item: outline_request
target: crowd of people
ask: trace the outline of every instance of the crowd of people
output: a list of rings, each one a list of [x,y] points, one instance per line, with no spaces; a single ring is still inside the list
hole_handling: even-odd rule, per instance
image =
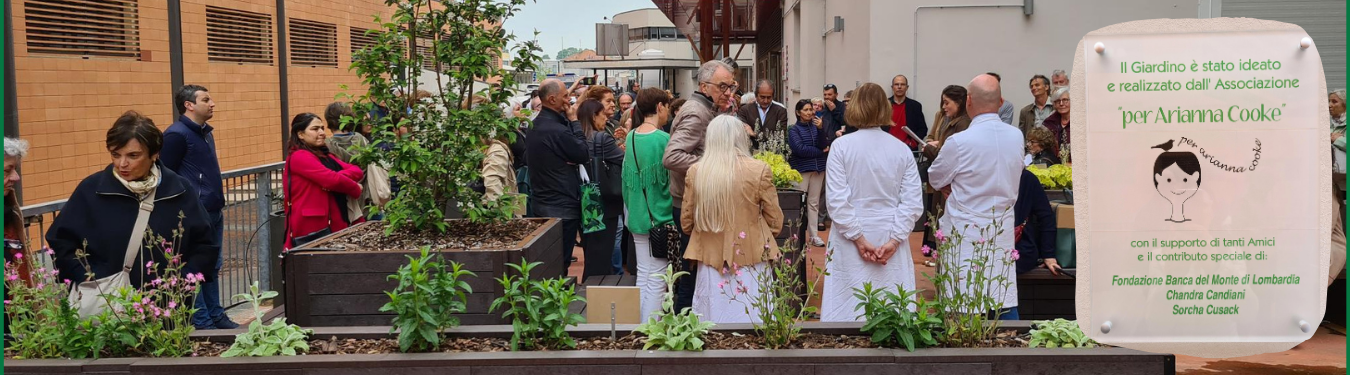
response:
[[[639,275],[640,313],[644,318],[659,310],[666,285],[652,277],[674,263],[691,273],[675,282],[676,311],[689,307],[714,323],[753,322],[757,313],[729,303],[734,296],[760,293],[755,276],[768,271],[766,261],[782,257],[776,238],[785,222],[769,165],[751,156],[761,150],[784,153],[803,179],[796,187],[807,193],[807,245],[831,251],[820,313],[823,321],[858,321],[854,289],[867,282],[915,289],[916,264],[911,253],[910,235],[928,216],[938,219],[924,226],[923,245],[936,248],[940,230],[951,234],[999,223],[1008,230],[992,239],[998,248],[1017,249],[1016,267],[1005,272],[1008,281],[1039,266],[1060,273],[1055,257],[1055,215],[1040,183],[1025,167],[1071,162],[1069,77],[1062,71],[1030,77],[1028,87],[1035,101],[1018,110],[1004,97],[999,75],[982,73],[967,84],[943,88],[931,124],[920,101],[908,96],[908,78],[899,74],[890,81],[890,94],[880,85],[868,82],[841,96],[835,84],[824,85],[821,97],[799,100],[790,109],[776,100],[772,83],[759,81],[750,93],[742,93],[730,64],[709,60],[696,73],[697,91],[680,100],[657,87],[622,90],[544,80],[527,102],[502,112],[523,124],[516,135],[483,140],[482,193],[488,201],[509,193],[529,197],[516,216],[560,218],[563,231],[562,258],[570,265],[579,240],[586,262],[581,278],[628,273]],[[222,260],[224,189],[211,124],[215,106],[206,87],[185,85],[174,94],[179,117],[162,133],[150,118],[130,110],[114,121],[106,136],[110,165],[82,180],[45,236],[62,279],[93,280],[122,271],[126,255],[138,257],[131,270],[133,285],[151,278],[154,264],[167,264],[162,253],[128,247],[139,224],[156,233],[182,235],[177,249],[187,272],[205,276],[193,322],[199,329],[238,327],[224,314],[215,282]],[[333,103],[322,112],[297,114],[290,125],[284,174],[287,249],[381,216],[366,209],[381,206],[398,192],[398,180],[379,164],[353,165],[354,153],[372,143],[367,130],[342,119],[358,118],[347,103]],[[6,260],[29,251],[14,190],[19,181],[18,167],[29,146],[22,140],[5,138]],[[1330,93],[1331,131],[1338,172],[1345,173],[1345,90]],[[583,224],[583,184],[598,186],[599,223]],[[1006,308],[988,313],[1006,319],[1018,319],[1016,284],[993,298]],[[974,254],[969,243],[957,247],[957,258]],[[148,209],[148,223],[138,224],[137,216]]]

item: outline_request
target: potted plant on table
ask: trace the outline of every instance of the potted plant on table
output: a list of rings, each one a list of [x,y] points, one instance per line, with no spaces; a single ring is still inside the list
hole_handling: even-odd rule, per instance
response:
[[[380,208],[386,220],[363,223],[290,252],[286,264],[288,317],[302,326],[359,325],[387,325],[394,314],[379,311],[392,281],[384,279],[424,246],[488,279],[508,273],[506,265],[526,259],[543,264],[534,269],[535,276],[553,277],[565,274],[561,248],[561,230],[556,219],[517,219],[512,214],[523,198],[509,193],[491,201],[470,187],[482,181],[481,170],[487,146],[492,141],[514,142],[520,120],[506,115],[517,77],[499,64],[503,52],[512,52],[515,70],[533,71],[540,50],[535,41],[520,41],[501,26],[521,9],[526,0],[385,0],[394,11],[387,20],[375,19],[381,28],[368,32],[373,42],[355,54],[350,70],[359,76],[368,90],[358,95],[348,95],[357,117],[343,117],[344,126],[370,126],[371,144],[357,151],[356,165],[384,164],[399,186],[391,200]],[[483,282],[467,300],[466,313],[459,318],[466,324],[503,323],[502,316],[487,313],[488,304],[502,291]],[[448,219],[447,208],[463,213],[463,219]]]

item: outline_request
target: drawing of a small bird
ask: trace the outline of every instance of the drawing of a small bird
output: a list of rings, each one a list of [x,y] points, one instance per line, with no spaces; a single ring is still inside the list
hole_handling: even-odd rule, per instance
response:
[[[1164,150],[1165,152],[1170,151],[1170,150],[1174,145],[1174,141],[1172,140],[1168,140],[1167,142],[1151,147],[1152,148],[1156,148]]]

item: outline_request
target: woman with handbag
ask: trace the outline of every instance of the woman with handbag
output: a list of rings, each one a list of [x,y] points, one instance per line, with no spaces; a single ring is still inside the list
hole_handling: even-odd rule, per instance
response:
[[[661,163],[670,135],[659,128],[668,119],[670,98],[664,91],[656,88],[645,88],[638,93],[632,117],[640,120],[640,126],[628,134],[623,168],[624,202],[627,209],[627,228],[632,234],[636,250],[637,286],[640,292],[640,319],[645,320],[661,309],[666,284],[653,275],[664,272],[670,252],[679,250],[679,229],[673,221],[672,199],[669,192],[669,174]]]
[[[329,152],[325,142],[327,137],[324,121],[312,113],[303,113],[294,117],[290,128],[289,153],[283,173],[285,197],[285,211],[287,215],[286,244],[284,249],[288,250],[305,244],[363,221],[361,218],[350,223],[347,200],[361,197],[363,172],[359,167],[341,161]]]
[[[598,101],[588,100],[579,105],[577,116],[583,130],[591,162],[584,166],[590,180],[599,186],[603,215],[603,229],[586,232],[583,228],[582,244],[586,260],[582,280],[591,276],[614,275],[614,270],[611,262],[615,249],[615,235],[618,229],[618,217],[623,213],[622,170],[624,152],[618,148],[615,138],[605,131],[607,117],[604,111],[606,105]]]
[[[733,301],[752,301],[761,293],[756,276],[771,271],[768,262],[781,257],[775,238],[785,222],[769,165],[750,156],[750,142],[743,123],[733,115],[720,115],[713,119],[707,129],[704,154],[687,172],[680,220],[683,231],[690,233],[690,241],[684,256],[698,267],[692,304],[694,312],[715,323],[749,323],[757,321],[759,313],[752,308]]]
[[[46,234],[47,245],[54,251],[53,260],[62,280],[68,280],[75,286],[70,300],[83,316],[97,314],[105,305],[99,292],[127,286],[139,288],[155,279],[169,262],[160,244],[147,248],[144,244],[152,235],[171,242],[172,250],[184,263],[183,274],[198,273],[214,265],[220,248],[213,241],[213,231],[193,183],[157,163],[163,144],[163,135],[151,120],[132,110],[119,117],[107,133],[105,143],[113,161],[110,165],[81,181]],[[145,267],[153,261],[154,270]]]

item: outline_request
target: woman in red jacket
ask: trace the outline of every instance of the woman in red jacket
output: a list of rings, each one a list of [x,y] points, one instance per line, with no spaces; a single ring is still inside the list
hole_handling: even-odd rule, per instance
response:
[[[365,220],[361,218],[355,222],[348,222],[347,199],[355,199],[361,195],[362,189],[360,182],[363,178],[363,171],[357,166],[343,162],[330,154],[325,144],[327,135],[324,120],[312,113],[301,113],[293,119],[290,130],[289,153],[284,174],[287,222],[286,249],[302,245],[327,233],[337,232]]]

